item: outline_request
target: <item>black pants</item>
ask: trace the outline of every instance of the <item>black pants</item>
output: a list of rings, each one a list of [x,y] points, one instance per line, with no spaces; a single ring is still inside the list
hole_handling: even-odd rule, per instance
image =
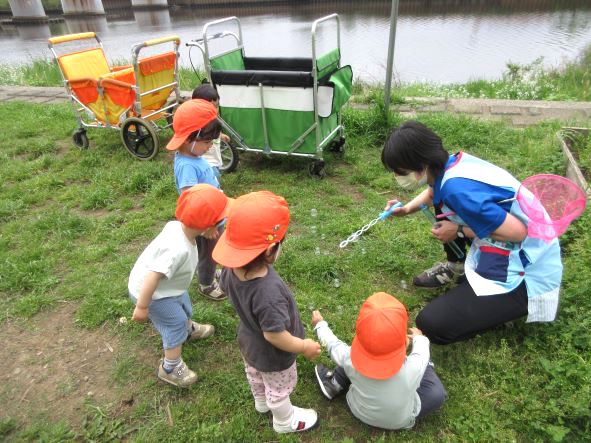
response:
[[[447,344],[465,340],[473,337],[479,333],[527,315],[527,289],[524,281],[515,290],[503,294],[484,296],[477,296],[469,283],[465,281],[432,301],[422,309],[416,319],[416,325],[433,343],[442,344]]]
[[[417,417],[420,418],[440,408],[447,399],[448,396],[442,383],[435,372],[431,363],[427,367],[420,384],[417,389],[417,393],[421,401],[421,409]],[[337,366],[334,371],[334,378],[339,384],[343,388],[342,392],[346,392],[351,383],[342,367]]]
[[[202,236],[197,236],[196,240],[198,251],[198,260],[197,271],[199,283],[204,286],[210,286],[214,281],[217,264],[212,257],[212,252],[216,245],[218,240],[217,239],[213,240],[208,239]],[[218,229],[220,237],[224,231],[224,227]]]
[[[471,243],[470,239],[464,238],[459,238],[459,237],[455,239],[455,242],[461,251],[464,252],[464,257],[460,259],[456,255],[453,251],[448,244],[443,244],[443,247],[449,262],[455,262],[453,263],[461,262],[465,262],[466,252],[469,248]],[[442,214],[442,212],[439,208],[435,208],[436,215]],[[447,220],[446,218],[443,219]]]

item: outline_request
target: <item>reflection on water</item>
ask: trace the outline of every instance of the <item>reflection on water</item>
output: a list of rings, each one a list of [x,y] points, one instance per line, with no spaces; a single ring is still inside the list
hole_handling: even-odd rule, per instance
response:
[[[473,78],[498,78],[505,69],[507,62],[526,64],[542,56],[546,65],[554,66],[574,58],[591,43],[591,0],[435,0],[429,1],[401,0],[395,52],[396,77],[405,81],[424,80],[439,82],[461,82]],[[48,30],[54,35],[95,30],[103,40],[108,58],[115,59],[130,58],[131,47],[136,43],[162,35],[177,34],[184,41],[200,37],[205,22],[235,14],[241,19],[247,55],[255,56],[311,56],[310,28],[313,20],[329,13],[336,12],[340,14],[343,63],[352,65],[355,75],[368,81],[384,81],[388,42],[390,1],[334,1],[284,2],[243,7],[236,6],[221,8],[211,4],[197,8],[175,7],[158,11],[132,10],[130,0],[118,0],[119,10],[108,9],[109,1],[104,0],[107,16],[79,19],[69,18],[62,23],[29,27],[25,30],[5,25],[0,28],[0,47],[4,63],[25,63],[36,57],[49,57],[46,44]],[[334,27],[327,24],[319,34],[321,51],[334,47]],[[181,64],[189,66],[189,53],[184,45],[181,49]],[[193,61],[202,64],[200,52],[194,50],[191,54]],[[170,4],[179,4],[183,1],[168,0]]]

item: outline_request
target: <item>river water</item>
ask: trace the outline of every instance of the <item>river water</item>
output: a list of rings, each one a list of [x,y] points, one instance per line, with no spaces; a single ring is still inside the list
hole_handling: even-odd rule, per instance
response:
[[[591,0],[400,0],[395,52],[395,79],[405,81],[427,81],[441,83],[461,82],[478,78],[495,79],[502,75],[508,62],[527,64],[542,56],[544,66],[556,66],[575,59],[591,42]],[[35,58],[52,58],[46,44],[48,36],[93,30],[97,32],[103,41],[107,56],[114,60],[130,59],[130,49],[133,44],[152,38],[175,33],[184,41],[201,37],[203,25],[209,21],[233,15],[240,19],[244,36],[246,54],[252,56],[311,56],[311,24],[315,19],[336,11],[341,19],[342,63],[352,65],[355,76],[369,82],[384,82],[389,32],[390,1],[320,1],[290,2],[240,7],[175,8],[157,11],[134,11],[130,8],[108,12],[106,17],[67,19],[63,22],[32,26],[0,25],[0,63],[14,65],[26,63]],[[329,50],[336,44],[335,26],[328,22],[319,32],[320,50]],[[189,66],[189,48],[181,47],[181,65]],[[190,55],[194,64],[203,66],[199,51],[193,50]]]

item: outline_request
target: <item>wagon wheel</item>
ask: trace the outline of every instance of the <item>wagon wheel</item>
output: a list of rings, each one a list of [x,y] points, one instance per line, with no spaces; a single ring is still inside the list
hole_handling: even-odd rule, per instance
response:
[[[222,161],[222,165],[218,168],[223,172],[231,172],[235,170],[237,166],[239,161],[239,157],[238,150],[232,144],[221,141],[220,146],[221,155]]]
[[[344,154],[345,150],[345,144],[346,140],[344,136],[341,136],[336,140],[332,142],[329,146],[330,151],[340,155]]]
[[[121,129],[121,138],[127,150],[135,157],[141,160],[149,160],[153,158],[157,155],[159,147],[159,140],[155,130],[151,123],[145,121],[139,118],[132,117],[125,120]]]
[[[87,136],[86,134],[86,130],[82,128],[79,129],[78,129],[72,134],[72,138],[73,142],[78,148],[83,149],[88,149],[89,145],[89,141]]]
[[[318,161],[315,161],[309,165],[309,173],[312,178],[319,179],[323,179],[326,175],[325,168],[324,170],[325,162],[321,160]]]

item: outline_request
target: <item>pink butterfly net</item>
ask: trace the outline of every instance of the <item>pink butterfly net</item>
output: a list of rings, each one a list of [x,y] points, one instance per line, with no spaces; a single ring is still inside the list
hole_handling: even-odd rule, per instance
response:
[[[564,233],[572,221],[582,214],[586,206],[586,195],[575,183],[568,179],[560,176],[549,174],[539,174],[527,178],[522,182],[516,197],[521,209],[530,219],[528,226],[528,236],[548,241],[558,237]]]

